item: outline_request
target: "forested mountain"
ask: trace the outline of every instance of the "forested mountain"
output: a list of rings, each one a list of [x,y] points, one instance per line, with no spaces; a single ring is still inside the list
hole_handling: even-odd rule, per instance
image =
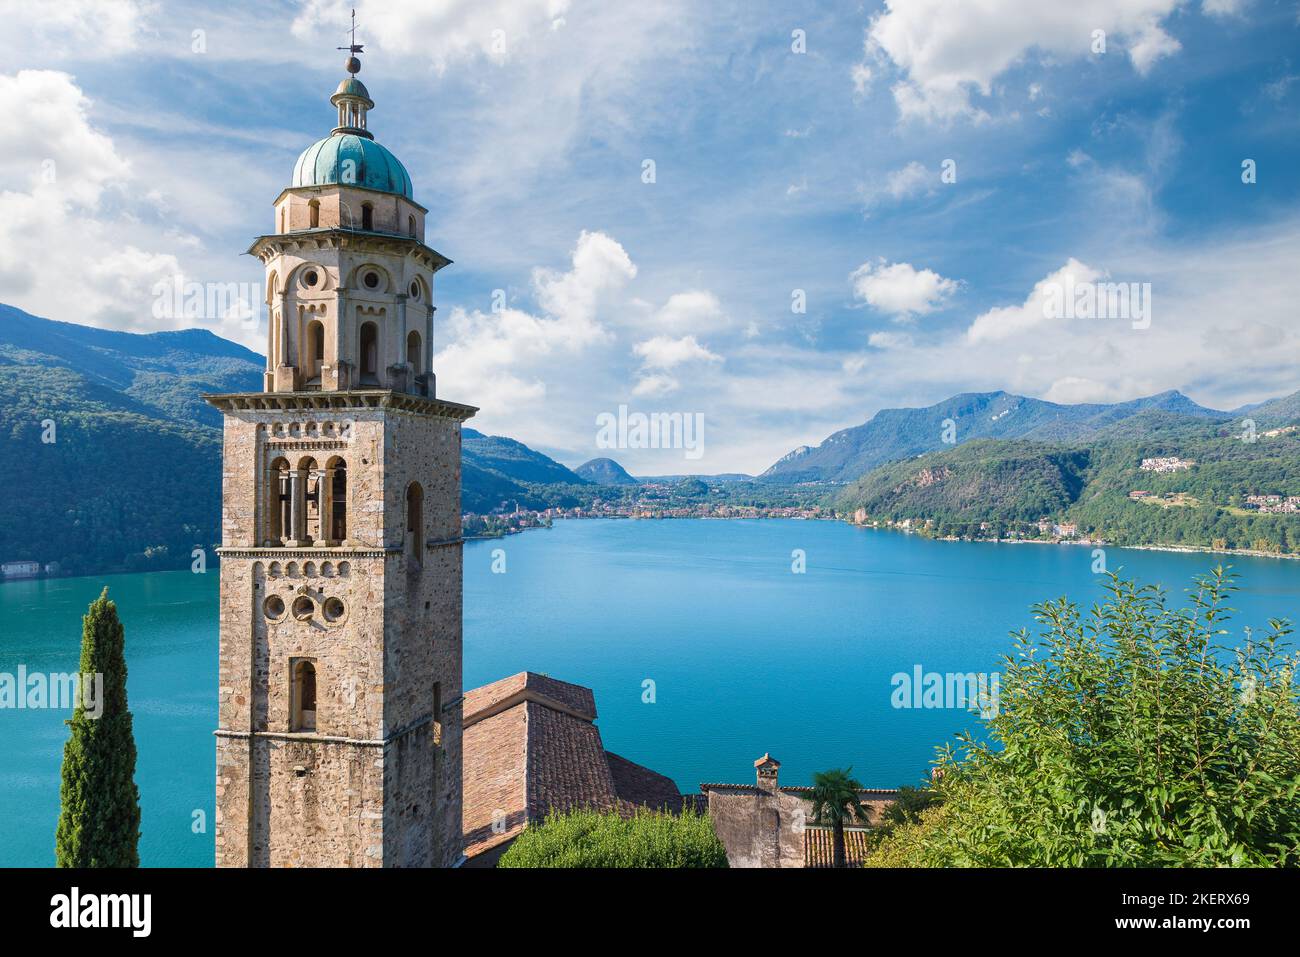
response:
[[[221,416],[201,399],[203,393],[260,391],[265,359],[254,352],[199,329],[138,335],[42,319],[0,304],[0,429],[8,472],[6,508],[0,514],[0,561],[34,560],[59,563],[65,572],[186,566],[195,547],[211,548],[220,540]],[[508,499],[535,506],[547,498],[536,491],[536,483],[583,484],[583,480],[559,463],[509,438],[488,436],[464,429],[462,507],[468,511],[489,511]]]
[[[879,467],[845,488],[834,500],[842,512],[862,511],[868,520],[929,522],[933,534],[996,537],[1034,533],[1030,526],[1042,519],[1077,525],[1077,534],[1119,544],[1198,545],[1292,553],[1300,543],[1300,512],[1267,512],[1251,505],[1248,496],[1300,496],[1300,430],[1282,430],[1245,438],[1237,423],[1149,410],[1099,431],[1085,443],[1044,443],[1025,440],[983,440]],[[1142,467],[1150,459],[1178,460],[1168,472]]]
[[[1122,403],[1065,405],[1000,392],[960,394],[925,408],[881,410],[865,424],[836,432],[816,447],[801,447],[783,457],[759,477],[772,482],[853,481],[880,465],[980,438],[1022,438],[1043,441],[1079,441],[1147,410],[1161,410],[1189,417],[1228,419],[1231,414],[1205,409],[1175,390]]]
[[[488,436],[466,426],[463,430],[463,460],[516,481],[528,483],[561,483],[584,484],[585,480],[563,465],[515,440],[504,436]]]
[[[863,425],[834,434],[816,448],[793,453],[769,469],[759,486],[744,476],[714,476],[705,489],[729,499],[768,503],[821,490],[792,488],[791,481],[850,482],[828,494],[837,510],[889,521],[913,518],[937,534],[1025,533],[1042,518],[1076,523],[1080,533],[1119,543],[1178,543],[1292,551],[1300,541],[1300,515],[1265,513],[1246,500],[1248,495],[1300,496],[1300,393],[1226,413],[1203,408],[1175,391],[1116,405],[1067,406],[996,392],[955,396],[928,408],[884,410]],[[137,335],[44,320],[0,304],[0,425],[9,477],[7,507],[0,515],[0,560],[59,562],[67,573],[185,566],[194,547],[211,548],[219,540],[220,417],[199,398],[202,393],[260,390],[264,358],[201,330]],[[574,471],[521,443],[468,428],[463,431],[462,508],[483,514],[505,503],[531,509],[578,504],[596,494],[636,495],[635,480],[611,460],[595,460]],[[1142,471],[1143,458],[1179,457],[1195,464],[1169,472]],[[950,418],[958,445],[944,445],[944,425]]]
[[[632,476],[615,460],[608,458],[595,458],[579,466],[574,470],[577,475],[585,480],[601,485],[634,485],[639,484],[638,480]]]

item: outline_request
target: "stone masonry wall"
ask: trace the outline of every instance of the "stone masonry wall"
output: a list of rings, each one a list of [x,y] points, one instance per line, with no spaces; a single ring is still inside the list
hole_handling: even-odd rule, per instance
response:
[[[227,412],[223,492],[223,552],[221,569],[216,841],[218,866],[446,866],[457,862],[461,849],[461,571],[459,490],[460,426],[454,419],[391,409],[305,410]],[[262,547],[265,466],[275,455],[345,458],[348,468],[348,531],[345,546],[297,548]],[[291,733],[291,660],[310,658],[318,676],[315,733]],[[424,488],[424,548],[416,559],[406,532],[406,488],[414,480]]]

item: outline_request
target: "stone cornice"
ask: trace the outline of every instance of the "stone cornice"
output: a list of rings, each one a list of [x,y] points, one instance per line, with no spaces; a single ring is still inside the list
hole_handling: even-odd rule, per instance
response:
[[[280,392],[264,392],[202,395],[203,400],[224,413],[244,411],[266,412],[379,409],[412,412],[465,422],[478,411],[477,407],[387,390],[349,390],[345,391]]]
[[[288,560],[316,559],[321,560],[359,558],[394,558],[405,554],[404,546],[397,545],[390,547],[346,546],[311,546],[299,547],[277,546],[220,546],[215,551],[221,557],[253,559]],[[462,537],[427,542],[426,551],[449,547],[462,546],[466,540]]]
[[[265,264],[275,256],[288,252],[325,249],[344,250],[357,248],[369,251],[384,251],[412,255],[434,273],[454,262],[416,238],[397,234],[332,227],[324,227],[286,233],[266,234],[257,237],[246,252]]]
[[[242,731],[218,728],[213,733],[218,737],[240,739],[265,739],[307,743],[334,744],[376,748],[385,747],[396,742],[412,732],[433,722],[434,716],[430,713],[394,730],[381,739],[362,739],[308,732],[292,732]]]
[[[323,546],[309,546],[297,548],[282,546],[261,547],[257,546],[221,546],[215,550],[219,557],[294,560],[313,559],[386,558],[402,554],[400,547],[394,549],[348,546],[331,547]]]

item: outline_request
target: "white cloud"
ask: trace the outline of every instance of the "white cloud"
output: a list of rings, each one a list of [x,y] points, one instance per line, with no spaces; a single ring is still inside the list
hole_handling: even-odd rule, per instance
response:
[[[701,332],[720,328],[728,325],[730,321],[716,295],[706,290],[692,290],[673,294],[655,315],[653,321],[653,326],[673,331],[692,331]]]
[[[42,316],[131,331],[194,326],[195,318],[153,316],[154,284],[186,272],[176,250],[187,244],[144,221],[152,212],[146,190],[140,190],[129,163],[109,137],[91,123],[92,103],[66,72],[27,70],[0,76],[0,101],[8,105],[8,122],[25,133],[14,149],[0,151],[0,180],[8,185],[0,195],[0,282],[6,302]],[[243,325],[219,316],[200,319],[229,338],[245,339]]]
[[[887,191],[892,198],[899,199],[908,197],[923,191],[932,186],[934,178],[920,162],[912,161],[904,167],[889,174],[886,183]]]
[[[666,374],[653,374],[640,377],[633,389],[633,395],[640,398],[657,398],[677,391],[680,387],[678,380]]]
[[[1041,397],[1047,401],[1065,404],[1096,403],[1112,400],[1115,394],[1111,385],[1089,378],[1077,376],[1066,376],[1054,381]]]
[[[565,0],[361,0],[357,5],[358,38],[387,70],[395,66],[429,88],[423,107],[438,110],[441,122],[459,130],[454,164],[442,162],[448,154],[437,152],[438,176],[452,179],[470,220],[480,220],[485,206],[498,215],[536,206],[529,185],[588,141],[590,131],[607,143],[642,139],[648,126],[631,118],[656,100],[672,73],[658,68],[660,57],[682,55],[700,41],[680,24],[695,19],[680,0],[664,0],[651,4],[571,3]],[[327,50],[344,41],[353,0],[309,0],[293,23],[293,31],[304,45]],[[527,195],[530,202],[521,205],[515,198]]]
[[[895,349],[912,344],[911,337],[901,333],[886,331],[877,331],[870,334],[868,338],[868,345],[880,349]]]
[[[1202,0],[1201,8],[1206,14],[1222,16],[1241,14],[1247,4],[1248,0]]]
[[[23,70],[14,75],[0,75],[0,101],[6,104],[7,121],[14,129],[22,131],[22,138],[0,153],[0,175],[4,182],[57,201],[96,207],[104,190],[123,182],[131,171],[128,162],[118,154],[110,137],[91,126],[89,118],[91,103],[68,73],[46,70]]]
[[[605,342],[611,335],[600,321],[600,307],[636,276],[636,268],[621,245],[604,233],[583,231],[572,252],[570,269],[563,273],[539,267],[532,272],[533,293],[544,315],[535,315],[515,307],[487,313],[454,308],[449,321],[448,341],[434,359],[434,368],[440,372],[440,388],[490,404],[497,415],[522,413],[547,394],[546,379],[565,368],[557,360],[557,354],[581,354],[587,347]]]
[[[990,96],[995,78],[1034,51],[1063,60],[1090,56],[1093,30],[1106,30],[1108,46],[1125,47],[1136,71],[1146,73],[1157,60],[1179,50],[1178,41],[1166,33],[1161,22],[1185,0],[1079,0],[1069,3],[1050,3],[1039,0],[987,0],[978,4],[957,0],[887,0],[886,9],[872,20],[865,40],[868,57],[891,61],[901,77],[892,89],[901,117],[943,123],[962,116],[978,120],[987,114],[970,100],[973,93]]]
[[[299,38],[314,39],[324,32],[333,37],[349,29],[351,9],[355,6],[363,38],[383,49],[397,54],[416,54],[430,58],[438,71],[445,70],[449,61],[464,58],[483,57],[499,64],[508,61],[522,45],[560,29],[570,0],[445,0],[431,4],[428,0],[309,0],[293,22],[292,30]]]
[[[33,48],[41,48],[43,59],[70,57],[89,59],[113,57],[135,49],[146,28],[147,17],[156,10],[158,4],[133,0],[59,0],[47,3],[38,3],[31,0],[0,0],[0,21],[5,25],[0,35],[0,52],[9,63],[16,57],[29,58]]]
[[[855,297],[890,315],[897,321],[904,321],[918,315],[928,314],[943,304],[960,286],[959,282],[945,278],[930,269],[918,270],[908,263],[887,263],[882,258],[875,263],[867,262],[858,267],[851,275]]]
[[[687,362],[696,361],[719,362],[723,359],[698,342],[695,336],[690,335],[675,339],[664,336],[658,336],[636,344],[633,349],[633,353],[642,359],[644,367],[648,369],[670,369]]]
[[[863,97],[869,92],[873,75],[871,68],[864,62],[854,64],[851,70],[851,78],[856,96]]]
[[[605,331],[598,321],[597,312],[603,300],[611,294],[620,291],[638,272],[623,246],[604,233],[583,231],[571,255],[571,269],[563,273],[541,268],[533,271],[533,282],[539,304],[543,310],[555,317],[553,327],[556,337],[571,345],[580,346],[605,335]]]
[[[978,316],[966,331],[966,339],[971,343],[1006,339],[1036,328],[1050,321],[1047,317],[1047,302],[1052,290],[1068,285],[1095,281],[1103,276],[1101,272],[1072,258],[1064,266],[1037,282],[1023,304],[1017,306],[997,307]]]

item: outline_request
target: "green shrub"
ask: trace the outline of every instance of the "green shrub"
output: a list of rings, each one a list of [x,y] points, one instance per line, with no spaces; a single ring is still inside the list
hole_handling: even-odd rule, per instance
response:
[[[1197,580],[1189,608],[1169,609],[1160,590],[1111,578],[1108,599],[1085,617],[1065,599],[1036,607],[1036,618],[1046,627],[1039,642],[1020,632],[1015,654],[1005,660],[997,716],[989,721],[987,742],[964,736],[941,752],[935,790],[943,803],[885,838],[871,864],[879,866],[1298,866],[1300,860],[1300,715],[1296,678],[1300,657],[1287,652],[1281,639],[1291,631],[1283,621],[1273,621],[1262,640],[1245,632],[1241,648],[1223,649],[1232,579],[1218,568],[1211,577]]]
[[[679,815],[641,810],[632,817],[586,810],[575,810],[564,814],[550,813],[542,824],[525,829],[499,861],[498,866],[506,868],[724,868],[728,866],[724,847],[718,839],[709,818],[690,811]]]

